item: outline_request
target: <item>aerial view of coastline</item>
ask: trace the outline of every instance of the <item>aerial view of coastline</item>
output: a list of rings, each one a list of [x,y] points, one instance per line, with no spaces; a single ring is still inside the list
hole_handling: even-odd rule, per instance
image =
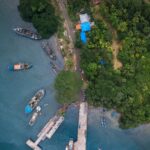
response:
[[[0,0],[0,101],[0,150],[150,150],[150,58],[150,0]]]

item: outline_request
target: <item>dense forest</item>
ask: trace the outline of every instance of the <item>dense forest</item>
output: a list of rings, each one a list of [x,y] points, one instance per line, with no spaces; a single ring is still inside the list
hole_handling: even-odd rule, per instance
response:
[[[68,10],[72,11],[71,15],[78,16],[77,15],[81,9],[91,10],[88,12],[94,20],[96,26],[90,31],[92,32],[87,33],[88,41],[86,45],[77,44],[75,45],[80,46],[81,56],[81,66],[84,71],[89,84],[86,92],[87,98],[90,103],[95,106],[103,106],[107,108],[113,108],[121,113],[120,124],[121,127],[124,128],[134,127],[141,124],[145,123],[150,122],[150,54],[150,4],[145,3],[143,0],[109,0],[101,1],[99,5],[95,6],[90,1],[84,0],[83,3],[85,4],[77,8],[73,9],[74,1],[69,1]],[[122,64],[122,68],[114,69],[113,61],[112,37],[114,36],[110,27],[110,26],[116,31],[117,35],[114,39],[121,45],[119,52],[117,56]],[[76,6],[81,1],[76,1]],[[88,9],[83,6],[89,6]]]
[[[77,21],[79,19],[78,16],[79,12],[84,9],[84,10],[89,11],[90,7],[89,6],[89,0],[67,0],[68,10],[68,14],[69,12],[70,17],[73,21]]]
[[[22,17],[25,21],[32,22],[34,27],[35,27],[40,35],[44,38],[48,38],[56,32],[57,32],[58,27],[59,23],[59,19],[55,14],[55,10],[51,3],[47,0],[20,0],[20,4],[19,4],[18,8]]]

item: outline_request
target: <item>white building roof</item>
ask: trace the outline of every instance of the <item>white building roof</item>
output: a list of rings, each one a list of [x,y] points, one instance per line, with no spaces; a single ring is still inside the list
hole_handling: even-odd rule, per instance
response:
[[[86,13],[84,14],[80,14],[80,19],[81,23],[88,22],[89,22],[90,19],[88,15]]]

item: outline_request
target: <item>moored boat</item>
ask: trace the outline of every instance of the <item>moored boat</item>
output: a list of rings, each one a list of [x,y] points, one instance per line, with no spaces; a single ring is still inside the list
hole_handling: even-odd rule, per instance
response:
[[[41,113],[41,107],[39,106],[37,106],[35,111],[32,116],[29,122],[30,127],[31,126],[34,125],[34,124],[38,117]]]
[[[39,35],[39,34],[27,29],[19,27],[17,27],[13,29],[15,32],[16,33],[23,36],[36,40],[39,40],[43,38]]]
[[[42,98],[43,98],[45,94],[45,90],[43,89],[41,89],[35,93],[34,97],[30,100],[28,104],[25,108],[25,113],[27,114],[32,112],[38,104]]]
[[[26,70],[32,68],[32,65],[31,64],[23,63],[18,63],[14,64],[10,64],[8,67],[9,70],[12,71]]]
[[[50,58],[50,59],[55,60],[56,60],[56,56],[54,52],[50,47],[48,43],[49,42],[42,42],[42,47],[43,49]]]
[[[52,62],[50,62],[52,69],[55,74],[57,74],[57,70],[56,65]]]
[[[74,143],[73,139],[70,139],[68,146],[69,146],[69,150],[73,150],[74,148]]]
[[[65,150],[74,150],[74,143],[73,139],[70,139],[68,145],[67,145]]]
[[[69,150],[68,144],[65,149],[65,150]]]
[[[59,69],[58,65],[54,64],[51,60],[50,63],[52,69],[55,74],[58,74],[56,73],[60,72],[60,67]]]
[[[103,115],[100,119],[101,123],[101,126],[106,128],[106,119]]]

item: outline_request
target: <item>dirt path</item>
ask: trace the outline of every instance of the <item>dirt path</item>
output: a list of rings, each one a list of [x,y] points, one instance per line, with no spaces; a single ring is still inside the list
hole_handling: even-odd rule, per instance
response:
[[[67,32],[68,37],[70,42],[70,48],[73,54],[73,59],[74,69],[75,71],[79,71],[80,70],[79,61],[80,61],[79,54],[79,50],[74,47],[75,38],[75,34],[73,26],[68,14],[66,6],[67,2],[66,0],[57,0],[57,2],[59,5],[60,9],[62,13],[62,15],[65,20],[65,25]]]
[[[118,69],[122,67],[122,63],[119,61],[117,57],[120,49],[121,47],[121,43],[120,43],[116,40],[113,39],[112,42],[113,56],[113,61],[114,69]]]
[[[108,21],[106,21],[106,19],[102,16],[100,16],[102,15],[98,13],[99,11],[97,6],[96,9],[95,7],[97,14],[96,12],[97,15],[95,17],[100,20],[101,20],[107,25],[109,29],[112,34],[112,45],[111,46],[113,50],[112,55],[113,53],[113,58],[112,62],[113,62],[114,69],[118,69],[122,67],[122,63],[120,61],[117,57],[120,49],[121,49],[121,45],[122,45],[120,41],[117,40],[117,32],[116,31]]]
[[[117,57],[120,49],[121,49],[121,42],[117,40],[117,34],[116,30],[112,27],[110,23],[108,23],[101,15],[101,18],[107,25],[112,34],[112,45],[111,46],[113,50],[112,55],[113,53],[113,61],[112,59],[114,69],[118,69],[122,67],[122,63],[120,61]]]
[[[114,69],[118,69],[122,67],[122,63],[120,61],[117,56],[118,56],[119,50],[120,50],[122,45],[120,41],[117,40],[117,31],[112,27],[110,23],[108,23],[102,16],[101,18],[107,25],[112,34],[112,45],[111,46],[113,50],[112,55],[113,53],[113,58],[112,62],[113,62]]]
[[[150,4],[150,0],[144,0],[145,3]]]

